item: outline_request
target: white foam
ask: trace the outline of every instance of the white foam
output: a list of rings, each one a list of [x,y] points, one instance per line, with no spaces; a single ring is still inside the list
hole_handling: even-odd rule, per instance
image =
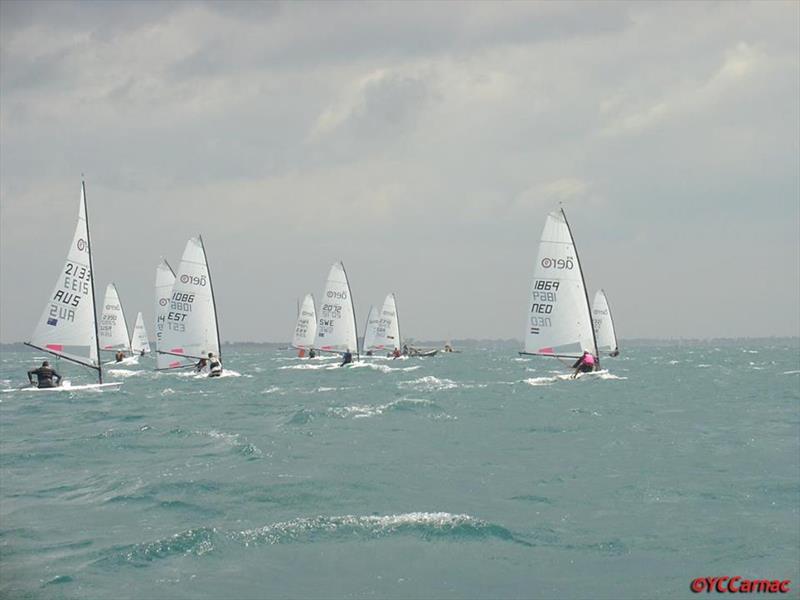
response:
[[[143,370],[139,370],[133,371],[125,369],[109,369],[105,371],[109,376],[126,378],[138,375],[144,374],[146,372]]]
[[[281,388],[277,386],[272,386],[272,387],[262,390],[261,394],[270,394],[274,393],[279,392]]]
[[[782,373],[788,375],[795,374],[800,374],[800,370],[794,370],[790,371],[786,371]]]
[[[369,368],[384,373],[412,371],[420,368],[420,365],[405,367],[390,367],[386,365],[360,361],[352,364],[352,368]]]
[[[366,418],[381,415],[386,411],[400,405],[407,404],[426,406],[432,406],[433,404],[430,400],[420,399],[404,399],[398,399],[388,403],[379,405],[354,405],[342,407],[334,407],[328,410],[335,415],[344,418],[350,417],[357,418]]]
[[[555,377],[537,377],[533,378],[529,378],[522,381],[527,384],[532,386],[536,386],[549,385],[555,382],[558,379]]]
[[[457,388],[459,384],[449,379],[440,379],[434,376],[425,376],[414,380],[398,382],[398,387],[413,389],[417,391],[438,391]]]

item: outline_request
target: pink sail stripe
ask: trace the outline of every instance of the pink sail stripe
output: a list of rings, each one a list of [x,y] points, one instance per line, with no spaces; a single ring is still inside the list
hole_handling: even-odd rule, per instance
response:
[[[174,348],[170,350],[170,352],[175,353],[181,354],[184,353],[184,349],[182,348]]]
[[[539,353],[544,354],[554,354],[554,351],[552,347],[548,347],[546,348],[542,348],[538,350]]]
[[[45,347],[50,350],[57,351],[63,351],[63,345],[55,344],[47,344]]]

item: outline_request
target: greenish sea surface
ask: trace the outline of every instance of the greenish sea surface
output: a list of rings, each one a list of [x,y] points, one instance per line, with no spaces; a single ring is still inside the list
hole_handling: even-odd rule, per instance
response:
[[[608,373],[572,381],[555,377],[566,371],[552,359],[517,356],[517,346],[488,342],[462,345],[463,353],[402,360],[373,359],[350,368],[338,368],[332,360],[300,360],[277,346],[224,346],[223,357],[228,376],[217,380],[176,373],[154,373],[152,357],[107,372],[107,379],[124,381],[119,392],[0,392],[0,597],[9,599],[242,598],[690,598],[693,578],[720,575],[793,580],[791,598],[800,591],[800,347],[797,339],[629,344],[619,358],[603,360]],[[0,388],[17,388],[42,357],[37,352],[6,347],[1,354]],[[55,366],[75,384],[92,380],[91,372],[63,362]]]

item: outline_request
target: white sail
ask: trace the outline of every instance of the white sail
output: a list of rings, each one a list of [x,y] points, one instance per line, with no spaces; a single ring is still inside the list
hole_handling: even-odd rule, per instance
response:
[[[158,350],[159,353],[192,359],[205,358],[209,352],[213,352],[219,358],[220,352],[216,311],[212,285],[202,238],[199,236],[188,241],[176,276],[169,300],[165,324]]]
[[[170,308],[170,301],[175,278],[175,274],[167,261],[162,258],[156,270],[155,289],[155,314],[156,358],[156,369],[161,370],[186,366],[194,363],[188,360],[183,360],[171,355],[158,353],[163,349],[163,337]]]
[[[612,317],[605,292],[601,289],[596,292],[592,306],[592,312],[593,324],[597,342],[597,347],[598,351],[606,352],[615,356],[618,352],[618,344]]]
[[[399,322],[394,294],[389,294],[386,298],[382,309],[379,316],[379,322],[377,328],[375,345],[377,349],[381,350],[388,349],[392,350],[401,348],[399,328]]]
[[[133,353],[138,354],[142,354],[143,351],[146,354],[151,352],[151,350],[143,318],[142,313],[138,312],[131,341],[131,348]]]
[[[127,325],[122,307],[115,284],[109,283],[106,290],[101,318],[99,324],[99,331],[100,349],[104,351],[120,351],[130,352],[131,348]]]
[[[292,347],[300,349],[308,349],[313,347],[317,325],[315,306],[313,296],[308,293],[305,297],[301,307],[299,307],[295,330],[292,343]]]
[[[329,273],[317,321],[317,329],[314,346],[322,351],[341,352],[347,351],[357,352],[357,331],[351,292],[343,264],[339,262],[332,266]]]
[[[549,214],[544,227],[535,266],[529,306],[525,340],[525,353],[541,355],[574,358],[580,357],[585,349],[597,354],[588,300],[580,264],[571,233],[563,209]]]
[[[368,314],[363,341],[363,352],[372,351],[378,348],[375,344],[377,337],[377,332],[380,319],[380,312],[373,306],[371,306]]]
[[[91,260],[84,185],[82,183],[78,221],[74,236],[67,255],[65,266],[59,275],[54,289],[30,340],[29,345],[72,361],[100,370],[97,339],[92,266]]]

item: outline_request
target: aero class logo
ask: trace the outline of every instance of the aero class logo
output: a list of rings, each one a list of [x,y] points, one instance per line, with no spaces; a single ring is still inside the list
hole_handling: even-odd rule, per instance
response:
[[[541,266],[546,269],[552,268],[559,269],[565,269],[570,270],[574,268],[574,265],[572,257],[568,257],[565,259],[558,259],[546,257],[541,260]]]
[[[77,245],[77,249],[82,252],[87,250],[88,246],[87,242],[83,239],[79,238],[76,245]]]

